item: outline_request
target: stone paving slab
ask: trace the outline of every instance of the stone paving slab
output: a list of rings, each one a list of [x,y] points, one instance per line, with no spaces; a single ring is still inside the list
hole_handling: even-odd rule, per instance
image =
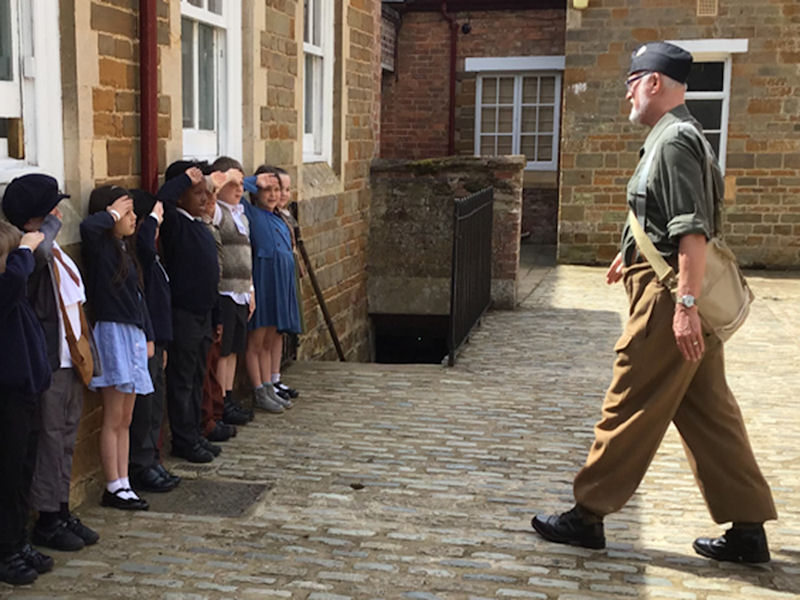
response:
[[[166,512],[126,513],[86,503],[77,513],[101,533],[101,543],[76,553],[53,552],[57,569],[24,589],[0,585],[1,598],[154,598],[176,600],[293,598],[315,600],[395,598],[419,600],[654,598],[697,600],[798,598],[800,593],[800,425],[794,396],[799,388],[800,278],[754,272],[750,279],[759,297],[746,326],[728,345],[729,382],[740,401],[761,467],[773,488],[781,519],[767,525],[773,556],[772,564],[756,568],[716,563],[693,555],[690,542],[698,535],[715,535],[722,530],[711,522],[689,470],[677,434],[671,428],[643,484],[627,507],[606,520],[607,550],[594,551],[545,543],[530,530],[529,519],[537,511],[562,511],[571,505],[571,480],[585,456],[610,373],[612,348],[627,309],[621,286],[605,286],[602,269],[565,266],[538,270],[518,311],[488,313],[455,366],[304,363],[293,365],[283,377],[303,392],[294,409],[281,416],[261,415],[224,446],[223,455],[208,466],[169,461],[167,466],[187,478],[267,484],[267,490],[240,518],[191,516],[177,502]]]

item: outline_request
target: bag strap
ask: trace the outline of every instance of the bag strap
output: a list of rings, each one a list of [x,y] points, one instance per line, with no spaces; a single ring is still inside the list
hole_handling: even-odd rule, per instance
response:
[[[57,294],[58,300],[64,326],[65,336],[69,345],[74,347],[77,343],[68,315],[66,311],[60,289],[60,277],[57,266],[53,270],[53,271],[56,282]],[[81,323],[82,327],[85,318],[81,311]]]
[[[647,235],[633,212],[629,211],[628,223],[637,245],[642,254],[657,274],[658,279],[663,283],[671,283],[675,277],[675,273],[672,267],[668,264]]]

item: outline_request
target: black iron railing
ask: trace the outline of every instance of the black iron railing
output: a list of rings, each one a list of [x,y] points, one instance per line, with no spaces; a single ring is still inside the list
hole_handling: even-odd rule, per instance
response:
[[[491,266],[494,189],[490,187],[465,198],[456,199],[454,211],[450,320],[448,346],[448,366],[454,366],[456,352],[468,337],[471,330],[489,307],[491,300]]]

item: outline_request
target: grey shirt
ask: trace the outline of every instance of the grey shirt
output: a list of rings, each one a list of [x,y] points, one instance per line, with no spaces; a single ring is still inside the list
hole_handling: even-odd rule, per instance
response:
[[[680,238],[688,234],[702,234],[709,238],[715,234],[716,220],[714,198],[707,197],[706,188],[705,148],[700,136],[670,126],[679,122],[689,122],[701,133],[701,127],[683,104],[664,115],[651,130],[640,151],[640,160],[627,186],[627,204],[636,213],[636,194],[639,177],[649,153],[655,151],[648,178],[644,229],[660,253],[667,259],[677,256]],[[626,223],[622,236],[621,248],[626,266],[636,261],[636,245],[632,233]],[[715,158],[712,173],[720,202],[722,197],[723,179]]]

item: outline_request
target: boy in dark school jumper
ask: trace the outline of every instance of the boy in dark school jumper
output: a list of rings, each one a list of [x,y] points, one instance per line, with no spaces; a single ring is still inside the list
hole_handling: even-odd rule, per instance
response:
[[[157,250],[157,239],[164,212],[163,205],[152,195],[142,190],[130,190],[138,223],[136,249],[142,272],[145,298],[153,327],[154,355],[148,359],[148,368],[154,389],[151,394],[137,396],[130,428],[130,477],[135,489],[150,492],[168,492],[180,484],[181,478],[168,472],[161,462],[159,444],[164,412],[165,394],[165,382],[164,371],[168,356],[167,348],[172,339],[172,319],[170,282]]]
[[[77,339],[82,336],[83,304],[86,299],[83,280],[77,266],[55,241],[62,224],[58,203],[69,196],[60,192],[57,180],[45,174],[31,173],[17,178],[9,184],[4,201],[4,209],[9,220],[21,230],[28,232],[40,231],[45,237],[34,253],[35,266],[28,280],[27,296],[44,332],[48,358],[52,371],[51,385],[41,396],[37,457],[30,491],[31,507],[38,512],[38,519],[32,533],[33,544],[63,551],[74,551],[97,542],[100,536],[69,512],[69,498],[73,456],[83,404],[84,387],[74,367],[66,335],[67,324]],[[67,315],[67,323],[62,316],[61,302]]]
[[[216,244],[202,217],[207,199],[206,181],[200,167],[207,167],[204,163],[177,161],[169,166],[165,174],[165,182],[158,192],[158,199],[164,203],[165,216],[161,228],[161,247],[171,287],[173,320],[173,340],[169,347],[169,358],[166,371],[167,379],[167,407],[172,435],[172,454],[192,462],[201,463],[211,462],[221,449],[202,437],[200,429],[203,380],[216,312],[219,278],[219,268]]]
[[[33,550],[27,541],[26,526],[28,515],[29,492],[36,459],[38,413],[41,393],[49,387],[51,380],[51,369],[47,354],[43,330],[26,297],[27,280],[34,267],[33,251],[45,237],[41,232],[27,233],[23,236],[17,228],[6,222],[0,220],[0,337],[6,350],[0,354],[0,471],[0,581],[15,585],[32,583],[39,574],[51,570],[54,564],[52,559]]]

